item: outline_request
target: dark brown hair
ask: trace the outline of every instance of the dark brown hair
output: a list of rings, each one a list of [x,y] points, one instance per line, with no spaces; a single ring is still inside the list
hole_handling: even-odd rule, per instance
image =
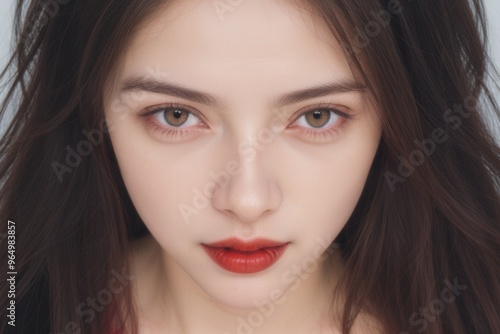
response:
[[[346,271],[338,285],[346,299],[341,320],[343,333],[349,333],[355,318],[361,310],[376,318],[384,333],[500,333],[500,151],[485,122],[485,110],[490,110],[498,127],[499,108],[486,84],[489,74],[498,76],[486,53],[487,33],[483,3],[479,0],[400,1],[394,0],[312,0],[296,2],[324,21],[342,46],[356,76],[365,83],[382,119],[383,135],[364,190],[353,215],[336,240],[340,244]],[[35,1],[18,0],[15,21],[16,49],[0,78],[10,81],[0,116],[9,125],[0,143],[0,232],[5,234],[8,220],[15,222],[16,328],[7,325],[6,301],[10,285],[1,285],[0,332],[33,333],[104,333],[111,305],[123,305],[117,322],[130,325],[129,332],[137,333],[137,320],[129,280],[128,259],[131,241],[147,232],[124,187],[104,122],[103,97],[105,83],[135,29],[166,1],[156,0],[69,0]],[[81,306],[99,295],[101,302],[93,314]],[[6,263],[3,259],[0,281],[6,282]],[[7,259],[7,248],[2,241],[1,258]],[[121,282],[121,289],[111,289],[112,280]],[[15,110],[9,121],[7,110]]]

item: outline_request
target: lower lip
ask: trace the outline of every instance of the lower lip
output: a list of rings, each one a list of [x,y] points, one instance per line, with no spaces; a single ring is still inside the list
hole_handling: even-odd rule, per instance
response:
[[[232,249],[219,247],[211,247],[203,245],[204,249],[214,262],[224,269],[231,272],[245,274],[249,274],[262,271],[268,268],[278,261],[278,260],[285,251],[288,244],[285,244],[280,246],[265,248],[250,252],[243,252]]]

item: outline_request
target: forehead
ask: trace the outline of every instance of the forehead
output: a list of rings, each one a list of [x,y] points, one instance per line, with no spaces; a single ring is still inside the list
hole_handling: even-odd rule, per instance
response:
[[[301,85],[307,85],[339,79],[352,79],[352,73],[339,45],[324,23],[308,11],[300,8],[289,1],[256,0],[248,1],[234,1],[232,6],[227,2],[192,0],[174,2],[163,7],[138,27],[120,61],[121,76],[140,74],[152,75],[152,68],[159,75],[168,75],[177,82],[189,86],[218,87],[217,79],[236,84],[245,82],[268,88],[278,78],[282,89],[292,89],[297,87],[297,78],[301,81]],[[216,3],[223,3],[227,6],[217,7]]]

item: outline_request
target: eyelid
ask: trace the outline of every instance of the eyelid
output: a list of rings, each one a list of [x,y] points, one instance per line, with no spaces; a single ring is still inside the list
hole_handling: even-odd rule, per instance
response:
[[[328,103],[318,103],[320,104],[305,107],[296,112],[291,118],[292,120],[291,124],[295,123],[300,117],[309,112],[316,110],[328,110],[332,111],[338,115],[347,119],[351,119],[355,116],[340,110],[341,109],[347,109],[344,107],[335,106]],[[159,105],[146,108],[140,115],[146,117],[157,113],[165,109],[174,108],[182,109],[192,114],[199,119],[206,125],[208,123],[206,119],[200,112],[195,109],[181,103],[167,103],[165,104]]]
[[[181,103],[167,103],[159,105],[145,108],[145,110],[139,114],[144,117],[145,117],[153,115],[162,111],[162,110],[175,109],[180,109],[190,113],[191,114],[200,120],[206,126],[207,122],[206,118],[198,111],[195,109]],[[171,127],[174,128],[176,127]]]
[[[159,134],[165,141],[183,139],[190,137],[198,130],[202,128],[209,128],[208,123],[203,115],[197,110],[181,103],[167,103],[145,108],[138,116],[146,119],[146,124],[152,131],[161,133]],[[315,142],[327,142],[340,134],[352,119],[356,118],[356,114],[344,112],[340,110],[350,110],[348,107],[340,106],[330,103],[317,103],[319,104],[309,106],[302,108],[289,118],[294,120],[287,127],[295,130],[305,137],[313,137]],[[158,124],[158,120],[153,120],[155,114],[171,109],[179,109],[189,113],[201,122],[201,128],[196,126],[180,127],[170,126],[166,126],[162,124]],[[296,125],[295,124],[299,118],[307,114],[317,110],[325,110],[336,114],[341,119],[328,128],[312,128]]]
[[[339,110],[342,109],[347,109],[349,108],[337,106],[333,104],[327,103],[320,103],[315,105],[310,105],[306,107],[302,108],[298,111],[292,116],[293,121],[292,121],[290,126],[295,127],[294,125],[299,118],[310,112],[317,110],[326,110],[330,111],[344,119],[344,122],[355,118],[355,115],[351,113],[347,113],[344,111]],[[309,130],[318,132],[326,130],[324,129],[320,128],[317,130],[309,129]]]

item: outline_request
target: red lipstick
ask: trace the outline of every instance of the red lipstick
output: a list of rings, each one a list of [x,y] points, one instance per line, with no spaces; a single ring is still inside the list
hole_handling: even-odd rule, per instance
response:
[[[286,249],[288,243],[285,243],[261,238],[248,241],[245,241],[235,238],[228,239],[209,244],[202,244],[204,249],[214,262],[224,269],[236,273],[248,274],[258,272],[266,269],[271,266],[279,259]]]

